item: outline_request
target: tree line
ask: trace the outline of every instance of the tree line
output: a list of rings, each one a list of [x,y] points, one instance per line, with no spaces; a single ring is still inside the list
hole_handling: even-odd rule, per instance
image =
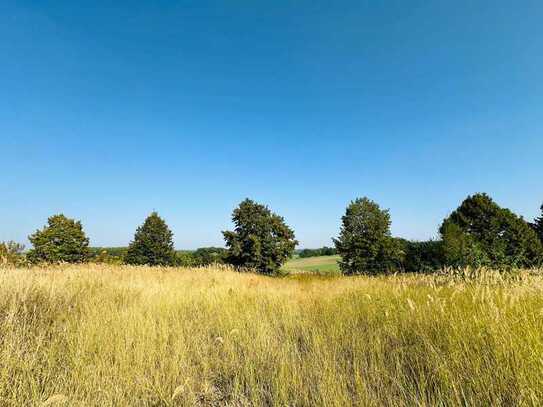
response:
[[[322,248],[312,249],[306,248],[298,251],[297,255],[301,258],[305,258],[323,256],[329,256],[336,255],[337,251],[335,247],[333,247],[323,246]]]
[[[445,267],[487,266],[498,269],[527,268],[543,265],[543,204],[541,216],[530,223],[508,209],[500,207],[487,194],[479,193],[468,197],[442,223],[439,229],[440,239],[418,242],[393,237],[390,230],[391,222],[390,213],[368,198],[359,198],[349,203],[342,218],[339,237],[333,239],[335,248],[307,249],[299,253],[301,257],[329,254],[341,255],[340,268],[343,274],[374,274],[398,272],[430,272]],[[58,263],[83,263],[89,261],[107,261],[114,257],[116,262],[132,265],[171,266],[197,266],[215,263],[227,263],[240,269],[253,270],[263,274],[274,275],[293,254],[298,243],[292,230],[281,217],[265,206],[246,198],[232,213],[233,230],[222,232],[226,248],[203,248],[193,252],[175,251],[173,243],[173,234],[164,220],[155,212],[151,213],[137,229],[128,247],[110,251],[90,248],[81,223],[62,214],[51,216],[44,227],[28,237],[33,247],[25,254],[22,246],[12,242],[0,244],[0,259],[5,263],[15,264]]]
[[[417,242],[392,237],[390,233],[390,215],[388,210],[383,210],[374,202],[366,198],[355,200],[349,205],[343,218],[340,236],[334,240],[337,249],[342,258],[340,266],[344,274],[356,274],[363,270],[368,274],[376,274],[386,272],[418,272],[433,271],[446,266],[453,267],[479,267],[486,266],[501,270],[538,267],[543,264],[543,205],[542,216],[529,223],[508,209],[499,207],[487,194],[479,193],[466,198],[457,209],[444,219],[439,229],[440,240]]]
[[[176,250],[172,265],[183,267],[198,267],[224,263],[224,259],[226,254],[226,249],[221,247],[202,247],[195,250]],[[123,264],[129,247],[89,247],[89,261],[93,262],[117,265]]]

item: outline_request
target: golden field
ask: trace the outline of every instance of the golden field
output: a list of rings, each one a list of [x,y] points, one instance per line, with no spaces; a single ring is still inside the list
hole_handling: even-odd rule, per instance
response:
[[[0,406],[22,405],[119,406],[227,405],[304,406],[387,405],[392,406],[433,405],[541,405],[543,401],[543,280],[537,271],[516,273],[506,278],[491,271],[430,276],[406,275],[379,277],[322,277],[307,275],[277,278],[237,273],[227,268],[185,269],[86,265],[0,270]]]

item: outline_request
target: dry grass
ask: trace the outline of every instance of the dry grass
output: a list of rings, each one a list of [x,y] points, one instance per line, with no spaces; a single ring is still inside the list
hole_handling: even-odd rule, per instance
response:
[[[543,279],[523,272],[505,280],[495,273],[424,276],[329,278],[306,276],[275,279],[221,269],[193,270],[90,266],[0,270],[0,405],[94,405],[99,406],[144,405],[168,406],[173,405],[340,405],[539,405],[543,403]]]

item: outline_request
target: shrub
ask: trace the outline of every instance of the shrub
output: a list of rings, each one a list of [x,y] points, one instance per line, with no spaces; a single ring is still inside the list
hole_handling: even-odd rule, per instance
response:
[[[403,250],[403,259],[402,264],[404,272],[422,273],[426,273],[435,271],[439,269],[444,265],[443,242],[434,240],[426,241],[411,241],[400,239]]]
[[[227,251],[223,248],[211,247],[206,247],[204,248],[199,248],[194,251],[189,251],[185,250],[176,252],[175,261],[175,265],[183,267],[197,267],[208,266],[214,264],[220,264],[224,263]]]
[[[48,224],[42,230],[38,230],[33,234],[28,237],[34,248],[28,252],[28,256],[29,260],[35,263],[39,262],[56,263],[62,262],[73,263],[78,263],[87,262],[89,255],[89,240],[84,233],[81,222],[70,219],[61,214],[48,217]]]
[[[499,207],[487,194],[476,194],[467,198],[462,203],[443,223],[440,229],[443,240],[445,260],[448,265],[455,266],[490,266],[499,268],[524,267],[532,267],[541,264],[543,257],[543,247],[535,232],[524,220],[507,209]]]
[[[341,254],[340,269],[345,274],[376,274],[386,272],[395,271],[400,268],[402,251],[399,241],[392,238],[390,231],[390,216],[388,210],[381,210],[378,204],[366,198],[359,198],[350,203],[342,220],[342,225],[339,238],[334,240],[338,254]]]
[[[234,231],[227,231],[223,232],[227,247],[226,262],[239,267],[251,268],[263,274],[276,274],[282,265],[292,254],[297,244],[294,233],[285,223],[283,218],[271,212],[269,208],[246,198],[233,212],[232,219],[235,226]]]
[[[174,265],[175,257],[175,252],[173,246],[173,234],[170,230],[165,222],[156,212],[152,212],[147,218],[142,226],[138,227],[135,234],[134,239],[129,246],[125,258],[126,264],[139,265],[164,266]]]
[[[99,263],[112,264],[122,264],[127,251],[127,247],[90,247],[90,256],[89,260],[93,262]]]
[[[7,242],[0,242],[0,266],[3,265],[19,266],[24,265],[25,261],[25,256],[23,255],[24,245],[22,245],[12,241]]]
[[[196,260],[194,256],[193,257],[193,252],[186,250],[180,250],[175,252],[174,263],[175,266],[180,267],[197,267]]]
[[[227,255],[227,250],[223,248],[213,247],[205,247],[203,248],[199,248],[192,253],[196,266],[208,266],[214,264],[220,264],[224,263]]]

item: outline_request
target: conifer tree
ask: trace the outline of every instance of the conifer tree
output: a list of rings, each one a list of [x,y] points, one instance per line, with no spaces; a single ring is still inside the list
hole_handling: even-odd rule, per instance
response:
[[[139,265],[164,266],[173,265],[175,260],[175,253],[173,245],[173,234],[170,230],[165,222],[156,212],[152,212],[141,226],[137,228],[133,241],[130,244],[124,259],[126,264]]]

